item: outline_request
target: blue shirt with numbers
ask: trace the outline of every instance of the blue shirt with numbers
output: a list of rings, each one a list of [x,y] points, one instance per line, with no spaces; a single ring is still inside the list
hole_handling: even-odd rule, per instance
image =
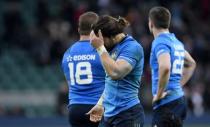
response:
[[[132,71],[123,78],[118,80],[113,80],[108,76],[106,76],[105,88],[104,93],[104,100],[103,104],[105,109],[104,116],[106,118],[116,115],[123,111],[128,109],[139,103],[140,103],[139,97],[138,96],[141,78],[143,70],[144,60],[143,48],[142,47],[139,43],[130,36],[127,35],[123,40],[114,47],[110,53],[110,56],[115,60],[122,59],[128,62],[132,67]]]
[[[150,64],[152,72],[152,92],[153,96],[157,94],[158,86],[158,78],[159,80],[158,74],[159,70],[158,69],[158,56],[164,53],[169,53],[170,55],[171,61],[170,59],[171,65],[171,67],[169,81],[166,87],[166,90],[164,91],[168,91],[168,95],[164,98],[159,101],[158,103],[153,106],[153,109],[155,109],[160,106],[170,102],[179,98],[183,96],[184,94],[180,81],[182,77],[182,73],[184,62],[184,58],[185,50],[183,44],[177,39],[173,33],[162,33],[157,37],[156,37],[152,44],[151,52],[150,57]]]
[[[91,45],[89,41],[88,40],[86,41],[79,41],[72,45],[65,53],[63,57],[62,64],[62,68],[65,76],[68,83],[69,89],[69,104],[96,104],[103,92],[105,83],[105,74],[104,70],[100,61],[100,58],[97,52]]]

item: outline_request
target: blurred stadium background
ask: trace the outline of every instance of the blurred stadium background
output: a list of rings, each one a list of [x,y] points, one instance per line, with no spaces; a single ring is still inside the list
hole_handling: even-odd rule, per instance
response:
[[[78,17],[85,11],[94,11],[100,14],[110,14],[114,16],[123,16],[132,24],[126,31],[134,36],[136,40],[140,41],[144,48],[145,54],[145,69],[140,94],[141,99],[145,109],[146,115],[146,124],[149,125],[151,118],[151,92],[149,60],[149,55],[152,38],[148,30],[147,21],[147,14],[149,9],[153,6],[158,5],[162,5],[169,8],[172,13],[172,18],[171,31],[175,33],[179,39],[183,41],[187,50],[193,55],[197,62],[197,69],[192,79],[185,87],[186,98],[188,103],[188,118],[186,121],[186,127],[210,127],[210,59],[210,0],[119,0],[0,0],[0,127],[7,127],[67,127],[67,108],[68,98],[67,100],[68,89],[60,66],[62,55],[67,48],[76,40],[78,39],[77,26]]]

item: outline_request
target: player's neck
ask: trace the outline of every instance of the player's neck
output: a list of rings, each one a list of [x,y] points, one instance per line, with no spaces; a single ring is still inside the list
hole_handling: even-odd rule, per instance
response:
[[[113,39],[115,44],[119,43],[120,42],[124,39],[126,35],[123,33],[119,33],[121,34],[117,34],[114,38],[115,39]]]
[[[90,40],[90,39],[89,35],[80,35],[80,41],[89,40]]]
[[[167,29],[154,29],[153,32],[154,38],[158,37],[160,34],[165,33],[169,33],[169,30]]]

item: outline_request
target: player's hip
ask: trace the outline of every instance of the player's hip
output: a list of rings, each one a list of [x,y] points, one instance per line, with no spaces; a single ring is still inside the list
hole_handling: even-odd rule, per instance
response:
[[[167,84],[166,91],[171,91],[177,94],[178,93],[183,93],[182,84],[181,86],[180,81],[174,82],[175,81],[171,82],[170,82]],[[152,83],[152,92],[153,94],[157,94],[158,88],[158,79],[157,81]]]
[[[142,127],[144,123],[144,111],[142,105],[139,103],[135,105],[126,110],[123,111],[118,114],[111,117],[104,117],[102,121],[102,124],[106,127],[116,126],[117,127],[123,127],[127,125],[127,126],[132,127]]]
[[[187,110],[187,106],[184,95],[183,97],[180,98],[175,100],[163,105],[158,107],[157,109],[153,110],[153,121],[159,121],[159,122],[164,118],[165,120],[165,116],[164,115],[168,114],[175,115],[173,116],[180,120],[181,122],[186,118]],[[170,117],[169,115],[167,118]]]
[[[163,98],[162,99],[157,101],[154,103],[153,104],[153,109],[157,109],[159,107],[163,105],[165,105],[169,103],[179,99],[183,97],[184,95],[184,91],[183,93],[182,89],[166,89],[167,95]]]
[[[131,99],[125,101],[125,100],[123,101],[120,99],[109,100],[106,98],[104,98],[104,100],[103,104],[105,109],[104,116],[107,117],[111,117],[116,115],[120,113],[129,109],[138,104],[140,104],[140,102],[139,98],[135,98]]]
[[[85,114],[90,111],[94,105],[90,104],[70,104],[68,110],[69,108],[69,123],[71,126],[72,127],[84,127],[88,126],[91,127],[97,127],[99,123],[94,123],[89,120],[89,116]]]

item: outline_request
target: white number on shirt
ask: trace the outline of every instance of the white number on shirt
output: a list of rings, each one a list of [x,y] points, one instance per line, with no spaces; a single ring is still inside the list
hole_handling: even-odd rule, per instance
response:
[[[76,82],[76,83],[81,85],[85,84],[89,84],[92,83],[93,79],[91,68],[91,64],[88,62],[80,62],[75,65],[74,63],[70,63],[68,64],[70,75],[71,85],[75,85],[75,80]],[[74,71],[74,65],[76,66],[76,70]],[[81,78],[81,76],[86,76],[85,78]],[[75,72],[75,74],[73,73]]]
[[[185,55],[183,51],[175,51],[174,54],[175,57],[179,57],[178,58],[174,60],[172,68],[172,73],[175,74],[182,74],[184,63],[184,55]]]

